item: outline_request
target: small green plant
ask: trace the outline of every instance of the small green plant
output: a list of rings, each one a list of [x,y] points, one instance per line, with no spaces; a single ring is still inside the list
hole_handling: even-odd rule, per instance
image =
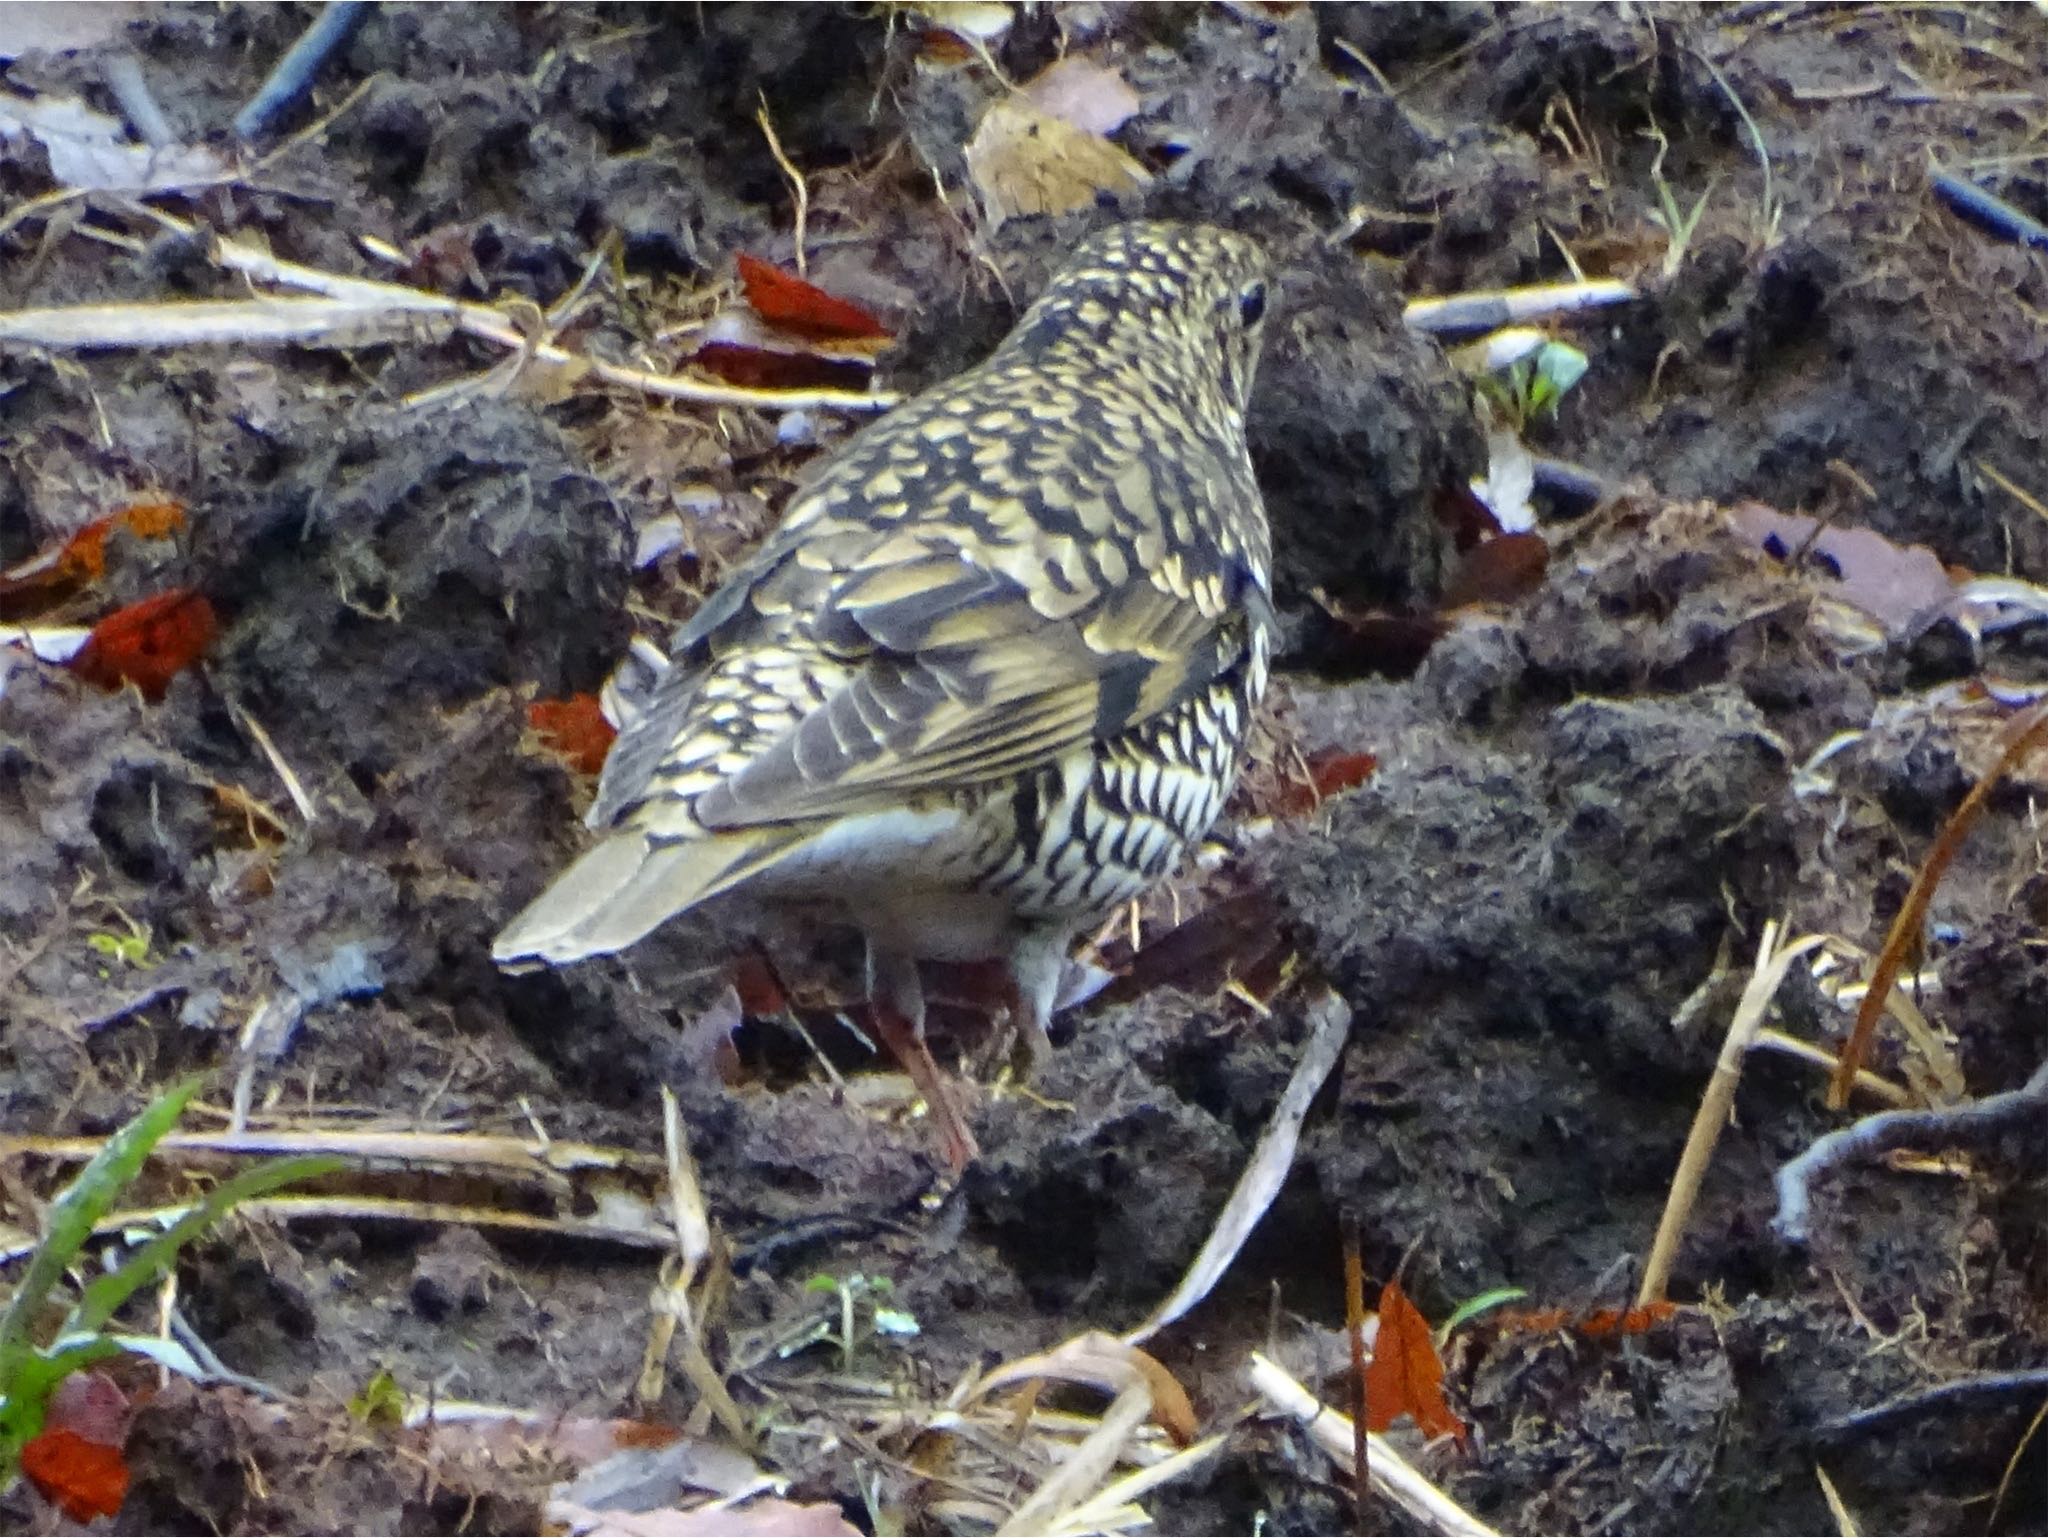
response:
[[[179,1252],[242,1202],[339,1167],[341,1161],[317,1156],[279,1159],[256,1165],[213,1188],[158,1234],[136,1247],[116,1266],[84,1284],[60,1326],[46,1343],[37,1343],[34,1327],[47,1301],[79,1259],[98,1226],[201,1086],[194,1076],[166,1091],[114,1135],[48,1208],[42,1239],[0,1317],[0,1489],[8,1486],[19,1472],[22,1450],[42,1430],[52,1394],[69,1375],[129,1351],[196,1372],[183,1351],[155,1337],[124,1334],[111,1327],[114,1316],[135,1293],[156,1281],[174,1262]]]
[[[1568,343],[1549,339],[1505,368],[1484,376],[1479,381],[1482,392],[1491,399],[1517,433],[1539,417],[1554,414],[1562,398],[1582,379],[1590,366],[1586,354]]]
[[[805,1293],[837,1295],[838,1307],[834,1313],[821,1313],[810,1325],[779,1348],[778,1354],[785,1358],[821,1341],[831,1340],[839,1350],[842,1368],[849,1366],[857,1347],[875,1336],[917,1336],[921,1328],[913,1313],[892,1306],[886,1301],[894,1289],[890,1279],[855,1273],[843,1278],[822,1272],[809,1278],[804,1285]]]
[[[122,914],[121,917],[127,926],[127,932],[97,931],[87,936],[87,946],[102,956],[127,968],[146,970],[156,965],[152,952],[153,935],[149,926]],[[108,969],[103,967],[99,973],[103,979],[109,976]]]

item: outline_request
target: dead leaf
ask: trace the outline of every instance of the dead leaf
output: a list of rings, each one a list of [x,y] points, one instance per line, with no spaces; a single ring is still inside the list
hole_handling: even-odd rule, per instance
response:
[[[738,253],[737,265],[748,303],[761,318],[786,331],[813,340],[890,339],[892,334],[874,314],[859,305],[837,298],[805,280],[745,253]]]
[[[1103,135],[1112,133],[1140,109],[1141,99],[1117,72],[1077,55],[1070,55],[1047,68],[1022,87],[1023,96],[1043,112],[1063,120],[1088,133]]]
[[[1186,1390],[1166,1367],[1146,1351],[1097,1329],[1072,1338],[1051,1350],[1001,1365],[973,1386],[970,1400],[982,1398],[1004,1387],[1036,1380],[1049,1380],[1078,1384],[1114,1396],[1141,1381],[1151,1393],[1152,1418],[1179,1443],[1186,1446],[1195,1436],[1199,1423]]]
[[[0,136],[25,135],[44,145],[53,177],[64,187],[104,191],[149,192],[220,180],[226,173],[226,163],[216,152],[203,146],[174,145],[157,148],[129,141],[121,120],[93,110],[78,98],[51,95],[32,97],[0,93]]]
[[[151,7],[126,0],[104,0],[88,5],[60,5],[7,0],[0,4],[0,62],[10,61],[34,50],[53,53],[72,52],[117,38],[131,22],[143,18]]]
[[[645,1512],[594,1510],[567,1501],[550,1500],[542,1513],[549,1526],[573,1535],[593,1535],[597,1538],[724,1538],[860,1538],[861,1530],[850,1524],[837,1504],[822,1502],[801,1504],[767,1496],[742,1506],[715,1505],[695,1510],[658,1509]]]
[[[1309,815],[1330,797],[1363,784],[1376,772],[1379,762],[1375,754],[1349,752],[1333,747],[1307,754],[1303,762],[1307,772],[1307,780],[1293,779],[1282,785],[1272,801],[1270,811],[1276,817],[1297,817]]]
[[[1784,513],[1752,500],[1728,510],[1729,521],[1747,541],[1782,561],[1804,551],[1809,567],[1817,564],[1834,578],[1834,595],[1875,618],[1893,639],[1911,638],[1943,614],[1956,599],[1956,582],[1933,551],[1924,546],[1900,546],[1871,529],[1859,526],[1823,525],[1810,516]]]
[[[560,700],[536,700],[527,707],[528,722],[549,749],[563,757],[576,772],[591,775],[600,773],[617,733],[604,715],[596,695],[585,692]]]
[[[59,1505],[72,1520],[81,1522],[117,1515],[125,1499],[130,1478],[121,1449],[86,1440],[75,1432],[63,1428],[41,1432],[21,1449],[21,1469],[45,1497]]]
[[[130,1477],[123,1454],[132,1406],[125,1392],[103,1371],[89,1371],[72,1374],[58,1385],[51,1398],[43,1431],[22,1448],[21,1469],[45,1498],[57,1503],[74,1522],[117,1515],[126,1497]]]
[[[1368,1428],[1384,1433],[1404,1414],[1410,1415],[1426,1436],[1452,1435],[1462,1446],[1466,1435],[1465,1426],[1450,1409],[1441,1389],[1444,1372],[1428,1322],[1405,1296],[1397,1281],[1388,1281],[1381,1294],[1374,1355],[1367,1369],[1366,1396]]]
[[[1542,535],[1530,532],[1504,534],[1477,545],[1467,552],[1447,584],[1439,604],[1446,611],[1470,604],[1510,604],[1540,588],[1549,562],[1549,547]]]
[[[1178,1286],[1126,1340],[1143,1340],[1183,1315],[1212,1291],[1279,1193],[1293,1164],[1301,1127],[1314,1100],[1334,1068],[1349,1033],[1353,1011],[1333,992],[1323,989],[1305,1010],[1311,1032],[1295,1069],[1254,1152],[1203,1247]]]
[[[1064,213],[1092,206],[1104,193],[1117,196],[1144,188],[1152,179],[1146,169],[1116,144],[1019,98],[1006,96],[991,105],[964,151],[968,169],[991,227],[1020,215]]]
[[[115,530],[124,528],[145,539],[163,539],[185,524],[183,504],[172,501],[140,502],[86,524],[60,545],[0,573],[0,619],[21,619],[47,610],[105,575],[107,542]]]
[[[114,690],[133,682],[151,702],[160,702],[173,676],[196,663],[218,635],[218,621],[209,600],[190,589],[178,588],[129,605],[100,620],[69,664],[73,673],[102,688]]]
[[[752,389],[795,390],[826,389],[857,391],[867,388],[873,369],[868,360],[826,355],[811,351],[781,350],[735,342],[714,341],[704,344],[687,361],[728,383]]]

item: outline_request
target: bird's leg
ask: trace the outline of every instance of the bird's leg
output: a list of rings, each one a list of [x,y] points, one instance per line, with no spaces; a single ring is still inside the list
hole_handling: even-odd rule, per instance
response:
[[[1022,1070],[1027,1077],[1043,1065],[1052,1051],[1047,1029],[1056,999],[1070,936],[1063,933],[1034,932],[1019,940],[1009,958],[1007,986],[1008,1019],[1000,1056],[1013,1059],[1021,1047],[1023,1057]]]
[[[914,958],[882,950],[871,941],[867,952],[867,979],[871,1016],[878,1034],[929,1104],[939,1129],[942,1153],[956,1176],[979,1155],[979,1148],[959,1106],[953,1087],[934,1061],[925,1039],[923,989]]]

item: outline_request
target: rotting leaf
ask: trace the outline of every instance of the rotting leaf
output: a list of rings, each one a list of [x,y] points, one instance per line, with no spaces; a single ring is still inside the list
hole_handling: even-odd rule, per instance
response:
[[[1463,1422],[1450,1410],[1442,1391],[1444,1371],[1428,1322],[1407,1298],[1396,1280],[1388,1282],[1382,1291],[1378,1313],[1379,1323],[1373,1358],[1367,1369],[1365,1394],[1369,1429],[1385,1433],[1403,1413],[1411,1416],[1426,1436],[1452,1435],[1462,1446],[1467,1435]]]
[[[1540,588],[1549,563],[1549,547],[1540,533],[1508,533],[1479,544],[1467,552],[1447,584],[1439,605],[1445,611],[1471,604],[1511,604]]]
[[[1378,770],[1378,756],[1368,752],[1352,752],[1336,748],[1326,748],[1307,755],[1303,762],[1307,775],[1306,780],[1295,779],[1282,786],[1272,804],[1272,814],[1277,817],[1299,817],[1309,815],[1328,798],[1364,784]]]
[[[1081,1384],[1113,1396],[1142,1381],[1151,1395],[1152,1417],[1180,1446],[1192,1441],[1200,1425],[1187,1391],[1168,1368],[1144,1349],[1099,1330],[1091,1330],[1065,1341],[1051,1350],[1000,1365],[974,1386],[972,1397],[978,1399],[1010,1385],[1041,1379]]]
[[[576,772],[592,776],[600,773],[617,733],[604,715],[596,695],[585,692],[563,699],[534,700],[527,708],[528,722],[549,749],[564,758]]]
[[[863,358],[776,349],[741,342],[711,341],[698,348],[690,357],[690,363],[730,384],[752,389],[781,390],[830,389],[856,391],[868,388],[873,366]]]
[[[190,588],[177,588],[119,609],[98,622],[69,665],[74,674],[102,688],[114,691],[133,682],[150,702],[160,702],[172,678],[198,662],[218,634],[218,620],[210,601]]]
[[[1022,87],[1022,94],[1037,108],[1091,134],[1107,136],[1139,111],[1141,100],[1119,73],[1079,55],[1070,55],[1050,65]]]
[[[805,280],[746,253],[738,253],[737,265],[748,303],[761,318],[782,329],[812,340],[889,339],[892,334],[874,314],[862,307],[832,295]]]
[[[22,1447],[21,1468],[42,1495],[59,1505],[70,1519],[80,1522],[117,1515],[125,1499],[130,1477],[121,1447],[93,1441],[66,1427],[45,1430]]]
[[[174,501],[140,502],[90,522],[54,549],[46,550],[0,574],[0,620],[19,620],[46,611],[105,575],[107,540],[116,530],[124,528],[144,539],[165,539],[185,524],[183,505]]]
[[[1494,1328],[1506,1334],[1537,1334],[1567,1331],[1591,1339],[1620,1335],[1644,1334],[1676,1316],[1679,1306],[1667,1300],[1625,1308],[1607,1307],[1576,1315],[1562,1308],[1526,1310],[1503,1310],[1494,1316]]]
[[[1738,532],[1751,544],[1783,562],[1803,553],[1809,565],[1817,563],[1834,577],[1836,595],[1878,620],[1893,639],[1910,638],[1946,611],[1956,598],[1956,582],[1937,555],[1925,546],[1900,546],[1868,527],[1824,525],[1810,516],[1785,513],[1751,500],[1729,510],[1727,517]]]
[[[966,164],[991,227],[1017,216],[1066,213],[1092,206],[1101,194],[1120,195],[1144,188],[1152,179],[1144,167],[1113,142],[1014,96],[997,100],[985,114],[965,150]]]

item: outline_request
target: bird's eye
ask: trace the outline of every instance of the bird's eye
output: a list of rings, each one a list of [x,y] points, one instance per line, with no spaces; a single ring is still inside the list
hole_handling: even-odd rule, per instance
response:
[[[1266,288],[1263,283],[1254,283],[1244,290],[1239,301],[1241,319],[1246,326],[1256,325],[1262,318],[1265,312],[1267,299]]]

